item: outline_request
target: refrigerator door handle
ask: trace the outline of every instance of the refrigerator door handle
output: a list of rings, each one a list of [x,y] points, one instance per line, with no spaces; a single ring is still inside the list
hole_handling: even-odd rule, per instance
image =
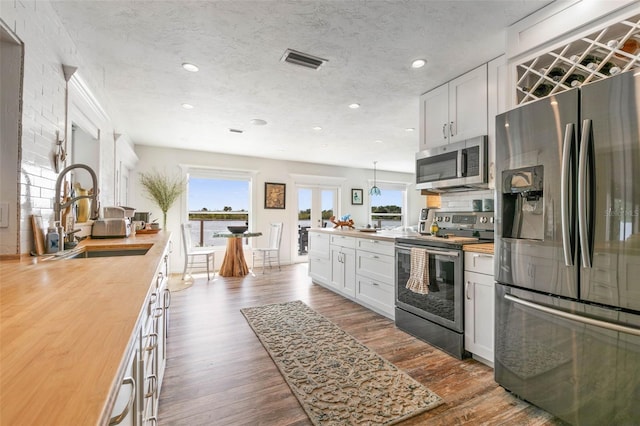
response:
[[[503,297],[507,300],[517,304],[525,306],[530,308],[566,319],[575,321],[583,324],[595,326],[617,332],[619,332],[631,335],[640,336],[640,329],[619,324],[605,321],[560,310],[526,300],[520,298],[506,293]]]
[[[563,148],[561,174],[561,218],[562,240],[564,258],[566,266],[573,266],[574,262],[573,255],[573,251],[571,236],[573,233],[573,229],[570,229],[570,217],[573,218],[573,212],[570,210],[571,206],[569,198],[572,190],[569,186],[571,181],[569,173],[571,164],[572,150],[575,141],[574,134],[574,123],[568,123],[565,128],[565,132],[563,144]]]
[[[587,184],[588,164],[588,157],[590,149],[591,119],[585,119],[583,123],[580,147],[578,170],[578,189],[577,193],[578,203],[578,217],[579,237],[582,260],[582,266],[585,268],[591,268],[591,264],[589,244],[589,237],[588,233],[589,225],[587,222],[588,214],[588,204],[587,200],[588,192]]]

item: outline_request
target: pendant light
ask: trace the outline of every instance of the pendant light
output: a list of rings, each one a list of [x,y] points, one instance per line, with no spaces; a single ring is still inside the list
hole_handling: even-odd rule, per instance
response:
[[[381,191],[380,190],[377,186],[376,177],[376,167],[377,161],[374,161],[374,181],[373,185],[369,191],[369,194],[372,196],[377,196],[381,195]]]

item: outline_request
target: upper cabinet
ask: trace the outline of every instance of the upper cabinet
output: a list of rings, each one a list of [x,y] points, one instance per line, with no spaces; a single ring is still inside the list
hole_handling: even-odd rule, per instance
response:
[[[420,98],[420,134],[419,151],[481,135],[487,135],[487,66],[485,64],[443,85],[424,94]]]
[[[509,65],[509,108],[624,72],[640,67],[640,3],[636,0],[616,0],[592,2],[574,0],[569,2],[554,2],[508,28],[506,57]]]

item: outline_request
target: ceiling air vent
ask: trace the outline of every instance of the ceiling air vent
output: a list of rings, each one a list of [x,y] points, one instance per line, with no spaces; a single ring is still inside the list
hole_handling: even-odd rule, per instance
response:
[[[291,49],[287,49],[281,59],[282,61],[312,69],[318,69],[328,60],[304,53],[296,51]]]
[[[231,128],[228,130],[233,133],[243,133],[243,130],[239,129]]]

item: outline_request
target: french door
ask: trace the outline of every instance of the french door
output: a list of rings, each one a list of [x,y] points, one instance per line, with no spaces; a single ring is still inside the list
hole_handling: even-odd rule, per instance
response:
[[[309,228],[315,228],[319,227],[330,226],[329,218],[338,212],[338,186],[329,186],[302,184],[298,184],[296,193],[297,199],[297,232],[294,234],[297,240],[293,246],[296,250],[293,254],[293,258],[295,262],[304,262],[308,260],[308,232]]]

